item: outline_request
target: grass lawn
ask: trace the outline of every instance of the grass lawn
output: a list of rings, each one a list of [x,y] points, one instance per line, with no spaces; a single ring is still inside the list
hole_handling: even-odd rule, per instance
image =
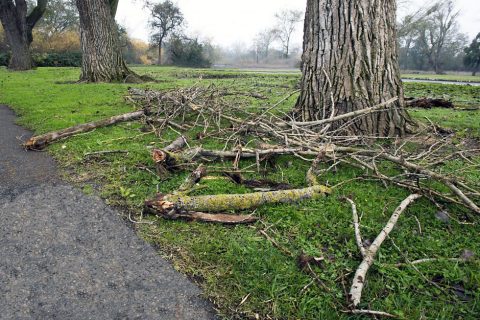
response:
[[[302,202],[294,205],[268,205],[255,210],[262,221],[250,226],[224,226],[166,220],[149,216],[135,226],[139,235],[151,243],[181,271],[187,274],[203,288],[206,296],[217,304],[221,315],[228,319],[356,319],[361,317],[346,314],[346,292],[361,258],[355,243],[350,206],[338,200],[342,196],[353,195],[361,215],[364,238],[372,239],[380,232],[394,209],[408,195],[408,191],[395,187],[385,188],[381,183],[356,181],[342,185],[326,198]],[[368,275],[361,308],[389,312],[405,319],[478,319],[480,312],[480,227],[477,220],[472,224],[463,224],[453,219],[443,222],[435,217],[437,210],[428,200],[421,199],[409,208],[381,249]],[[142,168],[153,168],[149,147],[163,147],[179,135],[167,129],[160,137],[144,131],[140,123],[124,123],[113,127],[99,129],[51,145],[48,150],[58,161],[66,179],[76,184],[87,193],[100,195],[109,203],[131,213],[138,220],[145,199],[153,196],[157,191],[170,192],[178,187],[189,172],[180,172],[163,181]],[[34,71],[15,73],[0,69],[0,103],[8,104],[18,113],[20,124],[40,133],[135,110],[133,106],[123,99],[130,84],[76,84],[80,70],[72,68],[40,68]],[[299,80],[299,74],[260,74],[246,72],[147,67],[135,67],[135,71],[152,76],[159,82],[134,86],[161,90],[194,85],[212,85],[246,91],[252,90],[266,96],[269,100],[260,100],[249,97],[236,98],[231,102],[255,108],[275,103],[294,90]],[[422,122],[426,117],[442,126],[457,130],[460,138],[480,139],[480,111],[435,110],[412,110],[411,115]],[[449,96],[455,103],[467,106],[480,104],[480,87],[449,86],[437,84],[406,83],[406,96]],[[268,173],[267,178],[287,182],[296,187],[304,187],[309,164],[288,156],[277,158],[276,169]],[[236,185],[218,175],[202,182],[204,194],[250,192],[244,187]],[[322,182],[331,185],[356,177],[362,172],[344,166],[337,172],[321,177]],[[325,258],[321,263],[311,267],[317,280],[298,262],[301,255]],[[419,264],[416,269],[408,265],[399,268],[394,264],[423,258],[440,258],[436,262]],[[99,158],[84,158],[85,153],[106,150],[126,150],[129,154],[109,154]],[[475,258],[467,262],[451,262],[441,258],[459,258],[465,250],[473,251]],[[464,166],[463,162],[453,161],[445,165],[445,170],[456,170]],[[278,106],[286,111],[294,105],[296,95]],[[463,210],[452,206],[449,213],[455,217],[463,217]],[[191,145],[199,145],[194,132],[187,132]],[[224,147],[212,139],[200,143],[213,147]],[[479,171],[469,171],[469,179],[479,181]],[[243,167],[254,162],[241,161]]]
[[[473,76],[470,74],[447,74],[443,75],[431,74],[412,74],[404,73],[406,74],[402,74],[402,78],[410,79],[433,80],[455,81],[464,82],[480,82],[480,75]]]

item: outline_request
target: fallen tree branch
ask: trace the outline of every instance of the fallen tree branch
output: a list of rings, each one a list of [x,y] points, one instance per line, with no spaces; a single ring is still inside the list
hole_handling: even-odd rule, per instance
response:
[[[460,262],[466,262],[466,260],[465,259],[457,258],[424,258],[426,259],[421,259],[409,262],[410,263],[399,263],[395,264],[396,267],[400,267],[404,266],[415,265],[426,263],[443,261]]]
[[[168,214],[163,214],[162,217],[167,219],[174,220],[184,219],[185,220],[202,222],[209,223],[232,224],[247,224],[256,222],[259,218],[249,215],[238,215],[222,214],[218,213],[216,214],[212,214],[201,212],[191,212],[177,213],[173,211]]]
[[[367,310],[353,309],[355,310],[349,310],[344,312],[357,315],[364,315],[377,316],[389,318],[399,318],[398,316],[394,315],[384,312],[381,311]]]
[[[141,110],[143,111],[138,111],[115,116],[108,118],[84,124],[77,125],[72,127],[52,132],[37,136],[31,138],[26,142],[22,145],[28,150],[40,150],[44,148],[49,144],[58,140],[66,138],[75,135],[92,131],[98,128],[109,126],[117,123],[130,121],[137,120],[145,116],[145,111]]]
[[[363,244],[362,238],[361,236],[359,219],[355,202],[347,197],[345,197],[344,200],[350,203],[352,210],[353,221],[355,233],[355,237],[357,245],[361,253],[362,257],[366,257],[366,250]]]
[[[158,195],[156,199],[144,202],[146,207],[160,215],[168,214],[173,210],[177,212],[223,212],[233,210],[245,210],[255,208],[265,204],[288,203],[298,202],[302,200],[318,198],[326,194],[330,193],[330,188],[321,185],[308,188],[265,192],[261,192],[242,194],[228,194],[195,196],[187,196],[179,194]]]
[[[366,279],[366,274],[373,263],[376,255],[381,245],[394,228],[400,216],[408,206],[422,196],[419,194],[412,194],[405,199],[396,209],[389,220],[386,225],[367,250],[366,250],[364,258],[362,262],[356,271],[350,291],[349,296],[353,308],[356,308],[360,303],[363,289]]]
[[[398,101],[398,97],[394,97],[394,98],[382,103],[375,106],[363,109],[358,110],[333,117],[326,119],[314,121],[298,122],[291,122],[287,124],[301,127],[306,126],[317,126],[326,124],[346,119],[356,117],[374,112],[387,106]]]

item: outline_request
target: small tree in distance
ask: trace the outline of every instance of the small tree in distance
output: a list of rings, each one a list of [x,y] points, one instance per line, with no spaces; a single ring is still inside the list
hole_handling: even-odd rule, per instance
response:
[[[285,59],[288,59],[290,51],[290,44],[292,35],[296,28],[299,22],[301,22],[303,14],[301,11],[295,10],[284,10],[274,15],[277,21],[275,31],[277,38],[281,41],[283,49]]]
[[[464,62],[465,66],[471,69],[472,71],[472,76],[475,76],[480,66],[480,33],[478,33],[476,37],[468,47],[464,49],[465,53]]]
[[[170,36],[173,31],[182,25],[184,19],[179,7],[169,0],[166,0],[160,3],[154,4],[146,2],[147,7],[151,10],[151,15],[150,26],[152,30],[151,40],[158,48],[158,65],[162,65],[162,47],[167,37]]]

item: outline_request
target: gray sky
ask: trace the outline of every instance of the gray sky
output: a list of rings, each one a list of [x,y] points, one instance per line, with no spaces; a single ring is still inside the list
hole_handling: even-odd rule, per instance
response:
[[[188,31],[203,38],[211,39],[214,43],[224,46],[237,45],[250,45],[256,33],[273,25],[275,12],[285,9],[305,10],[307,0],[176,0],[185,17]],[[121,0],[118,8],[117,19],[121,24],[125,26],[132,37],[148,41],[148,30],[147,25],[149,14],[143,7],[143,2],[139,0]],[[471,40],[480,30],[480,0],[456,0],[456,7],[461,10],[460,26],[461,31],[467,33]],[[300,23],[293,41],[294,45],[301,46],[302,38],[302,27]],[[410,0],[410,4],[407,9],[420,7],[422,4],[432,2],[432,0]]]

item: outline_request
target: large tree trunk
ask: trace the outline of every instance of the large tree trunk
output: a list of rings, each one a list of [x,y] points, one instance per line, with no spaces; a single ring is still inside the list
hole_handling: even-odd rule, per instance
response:
[[[295,111],[296,120],[313,121],[327,118],[380,104],[395,97],[400,98],[386,110],[361,116],[354,121],[346,120],[335,122],[329,127],[330,131],[341,128],[345,133],[359,135],[390,136],[401,136],[405,134],[408,116],[403,108],[404,104],[403,90],[399,71],[395,24],[396,7],[395,0],[308,0],[306,14],[304,34],[304,48],[302,69],[301,92]]]
[[[15,3],[11,0],[0,0],[0,19],[2,24],[12,53],[8,68],[12,70],[27,70],[31,69],[33,65],[31,55],[29,49],[30,45],[33,40],[32,31],[34,27],[45,11],[47,3],[47,0],[38,0],[36,5],[33,9],[30,14],[27,15],[27,4],[25,0],[16,0]]]
[[[82,68],[81,81],[92,82],[114,82],[121,81],[136,82],[140,80],[137,75],[128,68],[122,56],[122,52],[119,43],[119,37],[114,18],[114,13],[116,10],[116,3],[119,1],[103,0],[76,0],[77,7],[79,11],[80,19],[81,42],[82,50]],[[111,9],[110,5],[115,6]]]

